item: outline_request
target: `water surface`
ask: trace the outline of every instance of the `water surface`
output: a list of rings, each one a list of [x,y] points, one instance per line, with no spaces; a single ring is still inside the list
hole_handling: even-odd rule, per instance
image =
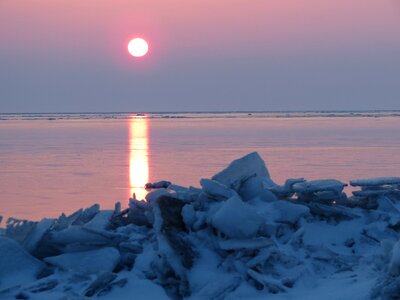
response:
[[[223,168],[232,160],[253,151],[258,151],[266,162],[272,177],[278,183],[283,183],[287,178],[302,177],[310,179],[335,178],[347,182],[351,179],[376,176],[400,176],[400,118],[398,112],[289,113],[157,114],[148,115],[118,114],[51,114],[0,115],[0,215],[34,219],[57,216],[62,212],[69,213],[97,202],[104,208],[112,208],[117,200],[125,204],[134,192],[139,199],[146,195],[142,187],[147,181],[170,180],[176,184],[198,186],[199,178],[210,177]]]

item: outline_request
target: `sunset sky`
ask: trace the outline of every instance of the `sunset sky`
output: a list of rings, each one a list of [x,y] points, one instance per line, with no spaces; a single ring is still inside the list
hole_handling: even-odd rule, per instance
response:
[[[30,1],[0,0],[0,113],[15,112],[196,111],[233,110],[315,110],[400,109],[400,0],[251,0],[182,0],[178,1],[122,0],[109,1],[99,0],[44,0]],[[149,53],[141,58],[131,57],[127,50],[127,44],[133,37],[143,37],[149,44]]]

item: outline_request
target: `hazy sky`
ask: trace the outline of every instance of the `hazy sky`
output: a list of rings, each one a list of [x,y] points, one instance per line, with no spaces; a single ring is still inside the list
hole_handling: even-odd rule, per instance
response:
[[[275,110],[400,109],[400,0],[177,0],[173,1],[161,0],[37,0],[33,1],[0,0],[0,112],[152,111]],[[127,51],[127,41],[136,36],[141,36],[150,43],[149,55],[139,59],[130,56]]]

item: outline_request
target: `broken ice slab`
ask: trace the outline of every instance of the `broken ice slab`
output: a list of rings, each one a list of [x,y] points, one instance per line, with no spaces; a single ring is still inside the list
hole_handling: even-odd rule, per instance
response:
[[[388,197],[392,196],[399,197],[400,195],[400,177],[374,177],[376,178],[363,179],[350,181],[350,185],[361,187],[361,191],[354,191],[352,192],[355,197],[361,201],[361,206],[375,207],[377,197],[389,196]]]
[[[112,210],[104,210],[100,211],[88,222],[84,225],[87,228],[99,229],[103,230],[107,228],[109,224],[114,213],[114,211]]]
[[[100,249],[89,251],[78,252],[62,254],[57,256],[49,257],[44,259],[46,262],[65,270],[69,270],[83,274],[97,274],[103,272],[112,272],[118,263],[120,259],[120,255],[118,250],[112,247],[106,247]]]
[[[370,187],[382,186],[389,185],[396,185],[400,184],[400,177],[373,177],[375,178],[370,178],[355,180],[351,180],[350,183],[351,186]]]
[[[189,270],[193,264],[194,259],[196,255],[191,244],[186,237],[186,229],[182,214],[182,210],[185,204],[182,200],[168,196],[162,196],[153,203],[153,208],[155,212],[154,223],[155,228],[158,232],[158,241],[160,245],[160,253],[162,253],[172,265],[177,274],[182,273],[180,264]]]
[[[35,226],[30,233],[24,240],[22,243],[22,245],[28,252],[32,253],[36,248],[46,233],[47,234],[50,230],[50,228],[54,225],[55,221],[55,219],[49,219],[45,218],[35,225]]]
[[[295,192],[293,189],[293,185],[297,183],[301,183],[306,181],[305,180],[304,178],[294,178],[290,179],[287,179],[284,184],[285,185],[279,186],[280,185],[273,186],[269,188],[267,188],[277,196],[277,197],[282,198],[289,198],[293,196]]]
[[[266,166],[264,162],[257,152],[253,152],[239,159],[232,161],[227,168],[226,168],[212,177],[212,180],[218,181],[226,186],[238,191],[242,183],[248,179],[255,176],[260,177],[270,177],[269,173]]]
[[[395,276],[399,276],[400,274],[400,241],[397,241],[392,250],[392,256],[389,265],[389,271],[391,275]]]
[[[343,190],[343,188],[348,185],[335,179],[324,179],[322,180],[317,180],[300,182],[293,184],[293,191],[297,193],[311,193],[329,191],[336,193],[338,195],[340,195]]]
[[[219,247],[223,250],[245,250],[258,249],[270,246],[276,244],[270,239],[262,237],[258,237],[260,238],[246,239],[238,239],[222,240],[218,241],[218,243]]]
[[[246,264],[246,265],[248,268],[252,268],[258,265],[262,265],[269,259],[272,254],[278,251],[276,247],[267,247],[269,248],[264,248],[260,249],[260,250],[256,256],[249,260]]]
[[[113,273],[109,272],[104,272],[106,273],[101,273],[90,285],[85,291],[84,294],[87,297],[92,297],[101,291],[109,286],[109,284],[117,278],[117,275]]]
[[[222,233],[231,238],[242,238],[255,236],[261,226],[264,222],[264,219],[257,213],[256,208],[242,201],[239,196],[235,195],[222,204],[222,205],[212,217],[212,225]]]
[[[64,229],[72,225],[82,225],[88,222],[89,221],[99,212],[100,208],[99,204],[95,204],[89,207],[90,208],[82,209],[82,208],[67,216],[63,213],[60,216],[57,220],[56,224],[55,225],[55,229],[59,230]]]
[[[310,210],[307,206],[298,203],[294,203],[289,201],[283,200],[278,200],[280,201],[273,202],[272,207],[280,212],[279,217],[274,221],[279,222],[291,224],[296,224],[299,220],[300,218],[309,214]]]
[[[399,194],[400,196],[400,190],[394,189],[393,190],[389,189],[372,189],[374,190],[370,190],[354,191],[352,192],[354,196],[361,198],[365,198],[383,196],[389,194]]]
[[[252,177],[244,181],[240,187],[238,191],[239,195],[243,198],[242,199],[246,201],[258,196],[263,195],[264,197],[266,193],[271,193],[268,189],[277,185],[276,184],[271,178],[266,177],[256,176],[257,177]],[[270,199],[273,198],[271,197],[276,198],[276,197],[269,195],[268,200],[275,201]]]
[[[85,245],[85,244],[98,246],[103,245],[113,245],[127,239],[125,236],[108,231],[89,228],[82,226],[73,225],[68,228],[57,232],[58,231],[51,232],[50,237],[48,243],[52,243],[54,247],[55,246],[62,250],[69,245]]]
[[[200,184],[202,187],[203,192],[205,193],[212,198],[216,200],[225,200],[229,198],[235,193],[234,191],[223,184],[217,181],[208,179],[200,179]]]
[[[233,291],[238,288],[243,279],[239,276],[231,274],[221,275],[218,274],[211,277],[207,283],[197,292],[195,296],[188,298],[191,299],[205,300],[210,299],[224,299]]]
[[[360,216],[359,214],[353,212],[353,210],[347,207],[342,206],[338,205],[332,206],[334,205],[326,205],[319,203],[310,203],[306,205],[309,207],[309,208],[312,214],[313,214],[328,218],[333,218],[337,219],[346,220],[357,218],[361,217]]]
[[[44,263],[30,255],[27,251],[24,250],[18,242],[6,237],[0,237],[0,288],[2,289],[34,281],[37,274],[45,267]]]
[[[281,281],[274,279],[272,277],[262,274],[251,269],[248,269],[247,274],[257,282],[270,291],[268,292],[274,293],[285,292],[287,288],[281,283]]]
[[[160,181],[152,183],[150,182],[145,184],[145,189],[154,189],[167,188],[172,184],[170,183],[172,182],[163,180],[164,181]]]
[[[37,222],[30,221],[18,219],[16,218],[8,218],[6,225],[6,236],[15,240],[19,242],[23,242],[36,226]]]

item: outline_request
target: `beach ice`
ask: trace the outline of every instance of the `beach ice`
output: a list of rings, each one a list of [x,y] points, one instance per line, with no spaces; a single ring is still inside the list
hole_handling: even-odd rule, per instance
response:
[[[276,185],[270,176],[265,164],[257,153],[252,153],[232,162],[226,169],[209,179],[201,179],[199,188],[178,186],[162,181],[151,185],[155,190],[148,194],[145,201],[130,199],[127,209],[116,204],[115,210],[101,210],[97,204],[67,216],[63,214],[58,219],[45,219],[36,222],[9,218],[0,238],[0,299],[85,299],[93,297],[110,299],[240,299],[398,299],[400,294],[400,204],[398,178],[394,177],[355,180],[350,182],[361,189],[348,198],[342,191],[346,184],[333,179],[307,181],[302,178],[288,179],[283,186]]]

